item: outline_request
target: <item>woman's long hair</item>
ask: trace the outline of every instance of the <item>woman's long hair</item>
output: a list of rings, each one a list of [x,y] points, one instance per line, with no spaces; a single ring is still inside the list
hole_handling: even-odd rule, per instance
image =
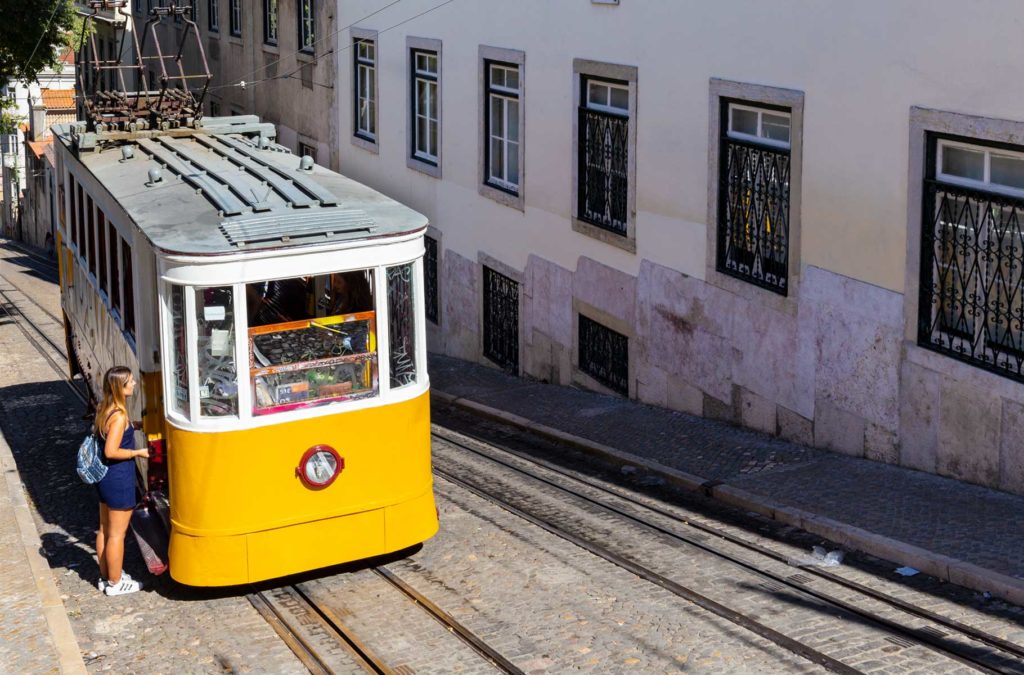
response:
[[[131,376],[131,370],[124,366],[116,366],[109,369],[103,376],[102,393],[102,399],[96,409],[95,422],[97,433],[105,435],[107,421],[112,413],[119,410],[128,418],[128,413],[126,404],[125,389]]]

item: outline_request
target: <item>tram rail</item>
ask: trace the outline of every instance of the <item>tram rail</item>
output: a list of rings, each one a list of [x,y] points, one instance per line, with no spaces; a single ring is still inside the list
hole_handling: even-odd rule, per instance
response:
[[[706,541],[708,534],[777,562],[789,563],[784,556],[710,526],[696,524],[673,513],[610,489],[596,481],[575,474],[550,463],[480,438],[469,438],[488,449],[474,447],[434,424],[433,437],[516,473],[666,537],[701,550],[764,579],[767,583],[816,599],[827,606],[875,626],[902,643],[918,644],[982,672],[999,673],[1024,673],[1024,647],[1015,643],[899,599],[888,596],[824,570],[802,567],[799,572],[809,572],[824,581],[861,594],[890,608],[935,625],[910,626],[811,585],[812,580],[800,574],[781,574],[741,558]],[[834,672],[856,672],[846,665],[692,589],[682,585],[637,562],[510,501],[471,479],[447,469],[434,468],[436,474],[514,514],[714,613]],[[534,468],[525,468],[517,463],[532,465],[557,476],[557,480],[542,475]],[[508,461],[491,453],[492,448],[515,458],[518,462]],[[649,515],[669,520],[670,527],[654,522]],[[599,498],[584,493],[584,489],[598,492]],[[629,504],[628,510],[613,502]],[[689,534],[679,528],[700,531]]]

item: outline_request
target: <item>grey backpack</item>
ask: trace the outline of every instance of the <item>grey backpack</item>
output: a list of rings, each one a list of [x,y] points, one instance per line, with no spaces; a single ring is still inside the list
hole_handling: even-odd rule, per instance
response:
[[[88,484],[95,484],[102,480],[109,468],[103,463],[101,454],[104,444],[93,426],[82,442],[78,450],[76,470],[82,481]]]

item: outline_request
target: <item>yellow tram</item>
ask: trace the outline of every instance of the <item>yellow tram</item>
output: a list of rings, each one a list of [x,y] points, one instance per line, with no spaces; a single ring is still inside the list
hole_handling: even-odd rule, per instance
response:
[[[171,521],[169,557],[171,577],[188,585],[218,586],[248,583],[400,550],[430,538],[438,528],[431,476],[422,263],[426,218],[363,185],[292,154],[275,142],[275,126],[245,116],[199,120],[177,129],[112,131],[79,123],[54,128],[58,163],[60,282],[70,360],[97,397],[100,375],[112,364],[136,367],[143,384],[132,411],[152,449],[148,485],[168,489]]]

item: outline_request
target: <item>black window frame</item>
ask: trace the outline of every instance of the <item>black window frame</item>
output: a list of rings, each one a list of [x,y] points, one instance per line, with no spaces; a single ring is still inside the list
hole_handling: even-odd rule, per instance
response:
[[[440,55],[437,50],[418,48],[411,48],[410,53],[410,103],[411,107],[410,156],[414,160],[433,167],[439,166],[441,147],[440,149],[441,129],[440,101],[437,102],[438,115],[436,120],[438,145],[434,158],[418,154],[417,141],[417,124],[418,102],[416,89],[418,80],[434,83],[436,88],[435,100],[441,96],[440,83],[440,72],[441,66]],[[417,69],[416,58],[420,54],[432,56],[436,59],[437,68],[434,74],[420,74]],[[428,147],[429,145],[429,127],[428,129]]]
[[[925,133],[924,169],[922,177],[921,247],[918,295],[917,344],[921,347],[1018,382],[1024,382],[1024,288],[1024,247],[1012,244],[1024,238],[1024,196],[1000,190],[964,185],[942,179],[937,173],[938,146],[941,141],[968,144],[982,149],[1024,152],[1024,146],[930,131]],[[995,237],[989,230],[994,222],[986,216],[980,224],[974,219],[975,228],[971,235],[956,235],[951,242],[945,233],[937,234],[942,214],[952,215],[958,219],[966,215],[969,204],[984,205],[986,211],[995,206],[1012,211],[1009,218],[999,220],[1005,229],[1001,235],[997,225]],[[1011,306],[1002,314],[1002,295],[993,291],[998,284],[1005,287],[1007,270],[1018,277],[1008,298]],[[964,270],[957,270],[955,255],[971,256],[972,262],[967,268],[968,283],[964,283]],[[952,263],[938,263],[935,250],[951,246],[954,259]],[[1009,265],[1003,266],[1004,253],[1001,244],[1007,237],[1011,240]],[[961,314],[950,324],[944,308],[946,301]],[[946,205],[950,196],[957,205],[963,200],[962,210],[954,214]],[[953,281],[952,299],[944,284]],[[994,259],[997,272],[991,273],[987,269]],[[1015,297],[1021,306],[1015,311],[1011,307]],[[990,313],[995,316],[995,329],[990,321]],[[1004,319],[1009,327],[998,328]],[[1005,339],[1016,332],[1016,339]],[[957,229],[966,228],[957,221]],[[974,277],[991,275],[992,279]],[[1004,330],[1003,338],[995,333]]]
[[[577,365],[580,371],[610,390],[629,397],[629,336],[619,332],[581,313],[577,313]],[[599,338],[607,345],[607,354],[601,354],[598,348],[590,349]],[[621,364],[617,363],[615,351],[622,345]],[[598,360],[608,362],[597,364]],[[602,330],[605,334],[599,335]]]
[[[491,78],[491,66],[498,66],[516,70],[517,76],[521,78],[522,66],[516,63],[494,59],[484,59],[484,136],[482,140],[484,152],[484,168],[483,172],[484,182],[487,186],[514,196],[519,197],[522,184],[522,168],[519,166],[519,175],[515,190],[501,183],[493,182],[490,174],[491,148],[491,120],[490,107],[492,94],[508,98],[514,98],[519,106],[522,106],[522,95],[521,84],[514,95],[505,89],[493,89]],[[517,146],[522,143],[521,136],[522,130],[518,123],[518,112],[517,115]]]
[[[375,39],[353,37],[353,135],[371,143],[377,143],[376,107],[377,103],[375,94],[377,73],[377,47]],[[374,75],[374,87],[367,87],[369,94],[373,95],[372,101],[374,105],[374,110],[369,116],[373,128],[373,132],[365,132],[359,128],[360,118],[360,94],[362,82],[360,75],[360,66],[365,66],[373,69]],[[367,44],[372,46],[374,51],[373,59],[364,58],[359,55],[359,44]]]
[[[241,26],[242,20],[242,13],[241,0],[229,0],[229,34],[233,37],[241,38],[242,32]]]
[[[279,21],[279,0],[262,0],[263,10],[262,16],[263,18],[263,43],[272,46],[278,46],[280,28]],[[273,24],[270,23],[272,15],[274,19]],[[273,25],[273,34],[271,34],[271,26]]]
[[[577,217],[580,221],[625,239],[629,238],[629,180],[630,126],[633,122],[633,112],[630,108],[625,114],[591,107],[588,100],[589,83],[598,82],[624,88],[629,91],[630,81],[581,73],[578,105],[577,172]],[[591,119],[599,119],[610,127],[621,126],[615,135],[622,141],[621,158],[616,163],[621,165],[618,177],[610,170],[606,171],[589,165],[587,150]],[[595,177],[602,172],[610,175],[604,180],[610,184],[618,180],[619,184],[607,191],[602,201],[609,214],[608,219],[591,217],[592,210],[588,207],[588,197],[591,193],[587,177]],[[621,210],[621,219],[617,219],[612,212],[613,207]]]
[[[212,33],[219,33],[219,8],[220,0],[207,0],[207,20],[208,31]]]
[[[719,122],[718,190],[716,246],[716,271],[785,297],[789,294],[790,276],[792,201],[792,121],[793,107],[722,96],[719,102]],[[742,250],[729,245],[731,232],[728,219],[730,158],[743,151],[752,154],[757,152],[761,162],[766,155],[785,156],[784,183],[785,214],[784,223],[784,252],[781,263],[776,258],[771,258],[771,269],[767,271],[761,245],[762,240],[760,232],[755,233],[754,240],[759,251],[743,249],[743,255],[730,256],[730,252]],[[790,116],[790,140],[787,149],[771,144],[729,136],[729,105],[738,105],[773,112],[783,112]],[[754,271],[760,262],[760,274]],[[742,268],[750,268],[745,273]]]
[[[310,54],[315,53],[316,39],[316,9],[315,0],[296,0],[297,4],[297,33],[299,52],[305,54]],[[308,45],[307,40],[306,29],[309,25]],[[305,9],[308,5],[309,17],[306,16]]]

